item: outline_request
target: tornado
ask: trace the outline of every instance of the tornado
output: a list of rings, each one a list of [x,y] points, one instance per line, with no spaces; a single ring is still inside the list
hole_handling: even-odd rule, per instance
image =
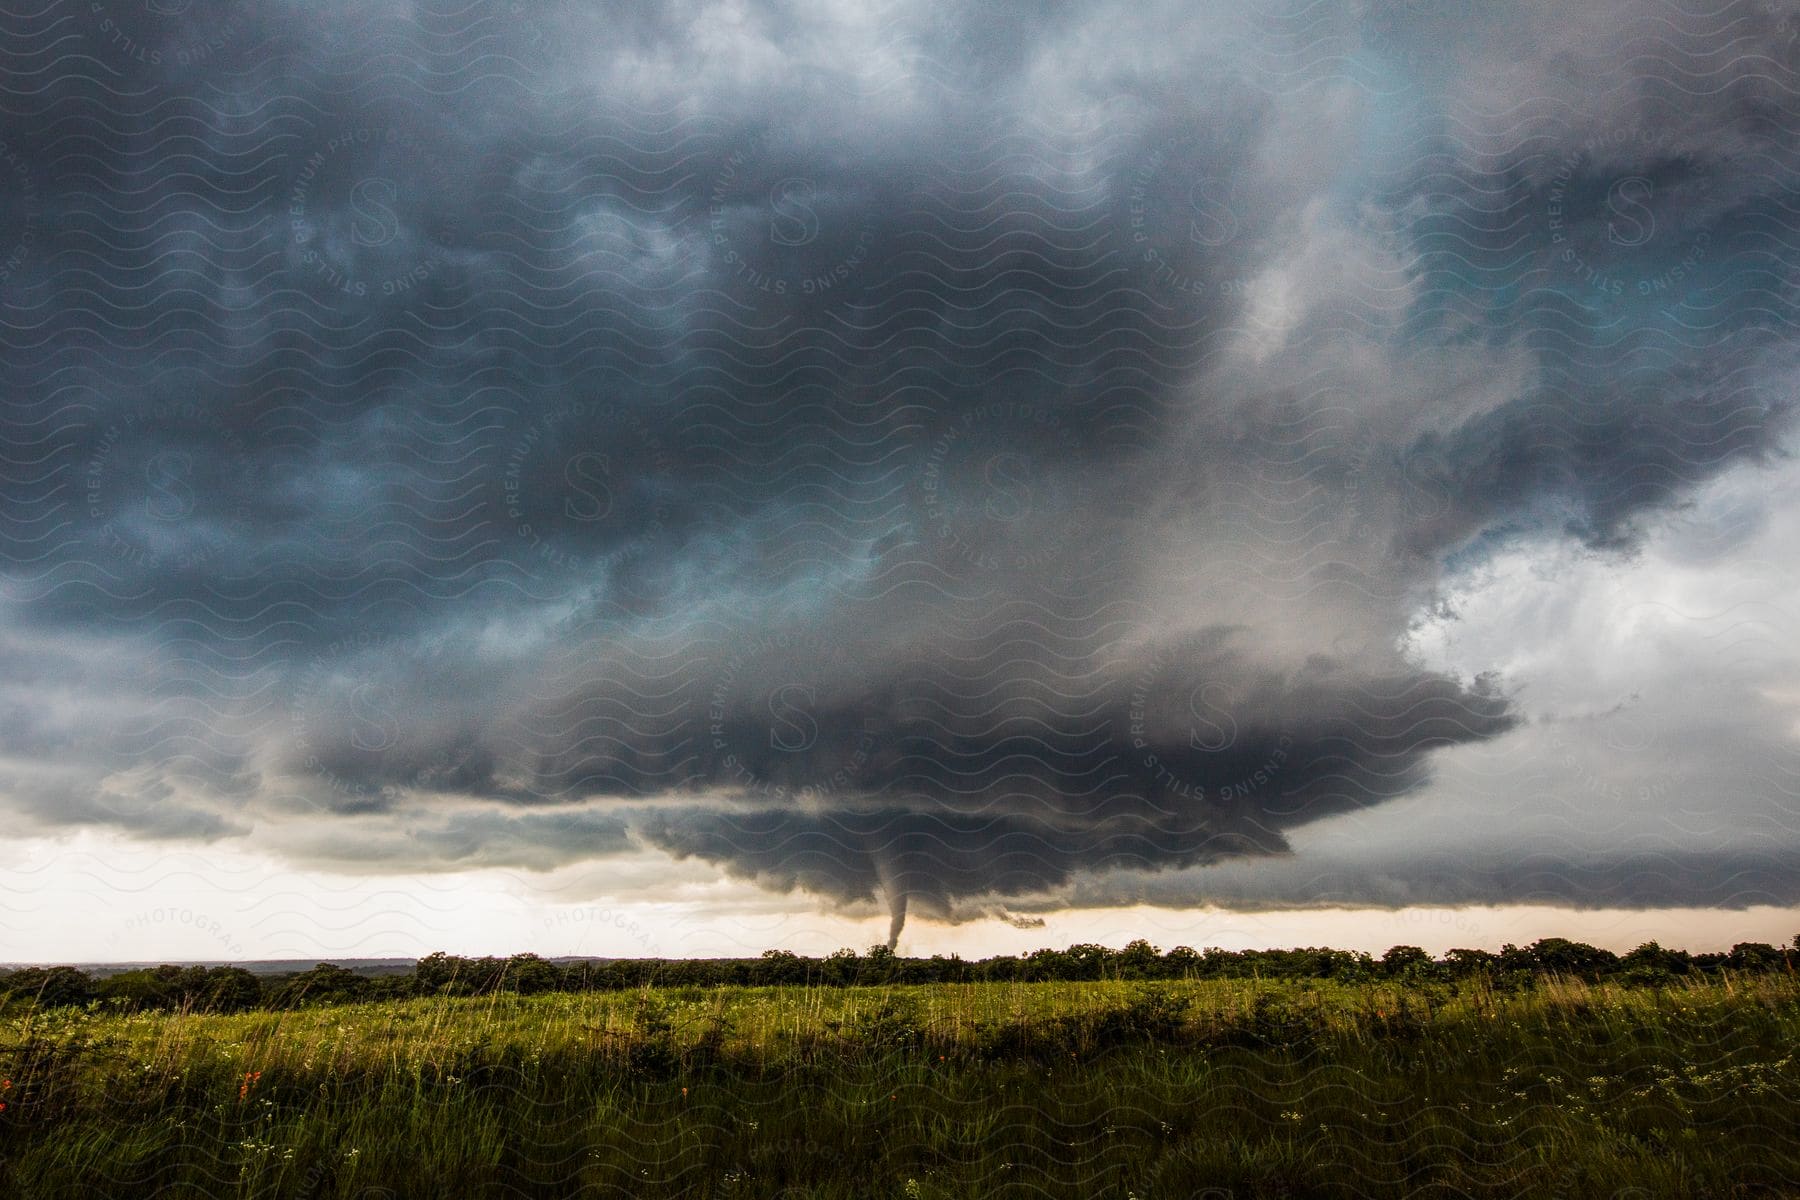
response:
[[[899,936],[904,926],[907,914],[907,894],[903,891],[889,889],[888,898],[890,913],[890,925],[886,945],[889,951],[895,950]]]
[[[908,906],[908,893],[897,881],[895,868],[884,848],[870,844],[866,850],[878,884],[887,901],[890,913],[890,924],[886,944],[888,951],[894,951],[906,921]]]

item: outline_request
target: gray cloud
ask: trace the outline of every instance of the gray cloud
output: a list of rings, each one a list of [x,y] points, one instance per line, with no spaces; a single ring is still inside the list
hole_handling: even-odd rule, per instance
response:
[[[1731,24],[1674,23],[1641,55],[1623,1],[1608,22],[1533,6],[1061,6],[1028,22],[1007,6],[668,6],[653,12],[413,5],[155,10],[68,5],[9,21],[4,163],[22,181],[0,210],[0,243],[21,248],[4,281],[0,632],[24,668],[0,687],[7,803],[39,827],[109,824],[146,838],[260,838],[312,859],[542,866],[649,846],[775,886],[942,916],[1155,870],[1180,899],[1293,853],[1292,831],[1419,793],[1437,756],[1519,736],[1518,701],[1477,662],[1459,676],[1404,649],[1449,574],[1534,539],[1627,555],[1654,520],[1727,471],[1778,461],[1791,412],[1787,230],[1794,44],[1780,11],[1737,4]],[[1595,895],[1714,897],[1720,863],[1674,850],[1665,873],[1622,855],[1580,877]],[[1398,889],[1326,882],[1267,895],[1537,896],[1536,875],[1429,864]]]

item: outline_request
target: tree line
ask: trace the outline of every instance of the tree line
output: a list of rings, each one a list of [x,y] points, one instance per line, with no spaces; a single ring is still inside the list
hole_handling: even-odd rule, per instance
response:
[[[165,965],[97,976],[70,966],[29,967],[0,975],[0,1012],[66,1007],[96,1007],[110,1010],[227,1012],[419,997],[731,986],[880,986],[934,983],[1268,979],[1447,984],[1479,977],[1493,985],[1523,987],[1548,974],[1649,985],[1723,971],[1792,973],[1800,959],[1799,934],[1786,946],[1740,942],[1727,952],[1694,954],[1648,942],[1625,954],[1562,938],[1545,938],[1524,947],[1508,944],[1498,952],[1454,948],[1438,959],[1416,946],[1396,945],[1380,956],[1328,948],[1227,951],[1179,946],[1165,952],[1140,939],[1119,950],[1091,943],[970,961],[957,956],[901,957],[878,945],[861,954],[845,948],[819,959],[774,949],[750,959],[639,959],[552,961],[533,954],[474,958],[435,953],[417,961],[411,972],[366,975],[337,964],[321,963],[305,971],[259,975],[237,966]]]

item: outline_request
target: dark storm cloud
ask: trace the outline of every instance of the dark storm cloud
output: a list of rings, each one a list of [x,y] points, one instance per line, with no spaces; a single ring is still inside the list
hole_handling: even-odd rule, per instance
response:
[[[1778,137],[1785,99],[1745,78],[1635,142],[1653,107],[1595,129],[1554,57],[1513,53],[1538,18],[1523,6],[1432,33],[1469,67],[1451,84],[1383,21],[1320,9],[1060,8],[1046,21],[1005,6],[481,7],[423,4],[157,9],[80,3],[9,21],[4,163],[21,181],[0,216],[7,266],[3,504],[7,634],[82,662],[56,716],[9,724],[12,803],[42,825],[106,822],[149,836],[225,837],[264,821],[273,844],[366,860],[368,820],[389,820],[415,865],[566,862],[642,842],[781,887],[949,914],[964,900],[1039,893],[1111,868],[1176,868],[1286,851],[1288,830],[1417,790],[1435,749],[1496,738],[1514,723],[1498,691],[1411,662],[1396,645],[1449,558],[1549,528],[1605,547],[1730,464],[1772,457],[1788,413],[1777,234],[1792,157]],[[1468,117],[1501,68],[1530,74],[1529,121]],[[20,675],[0,697],[9,710],[48,702],[42,678]],[[1582,84],[1611,97],[1630,65]]]
[[[790,728],[769,737],[772,704],[712,709],[711,748],[698,764],[708,782],[745,797],[734,808],[659,814],[644,826],[652,843],[714,861],[776,887],[796,886],[848,900],[882,897],[898,908],[947,916],[961,897],[1032,894],[1058,888],[1077,872],[1188,865],[1287,849],[1282,830],[1399,795],[1417,785],[1428,749],[1494,735],[1509,725],[1499,697],[1469,693],[1452,681],[1415,675],[1381,680],[1347,679],[1330,663],[1316,662],[1290,679],[1259,671],[1216,632],[1197,643],[1159,648],[1138,664],[1063,663],[1056,672],[1025,669],[1007,657],[1033,645],[1022,622],[960,665],[987,670],[915,675],[908,693],[890,684],[839,710],[823,702]]]

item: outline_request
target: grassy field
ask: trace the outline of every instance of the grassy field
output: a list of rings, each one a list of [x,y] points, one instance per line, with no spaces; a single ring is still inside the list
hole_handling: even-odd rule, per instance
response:
[[[231,1015],[36,1013],[9,1022],[0,1039],[0,1194],[33,1197],[447,1197],[524,1196],[1206,1198],[1269,1196],[1716,1197],[1800,1195],[1800,984],[1775,973],[1655,988],[1550,980],[1507,994],[1482,986],[1227,982],[974,984],[862,989],[734,988],[413,1000]]]

